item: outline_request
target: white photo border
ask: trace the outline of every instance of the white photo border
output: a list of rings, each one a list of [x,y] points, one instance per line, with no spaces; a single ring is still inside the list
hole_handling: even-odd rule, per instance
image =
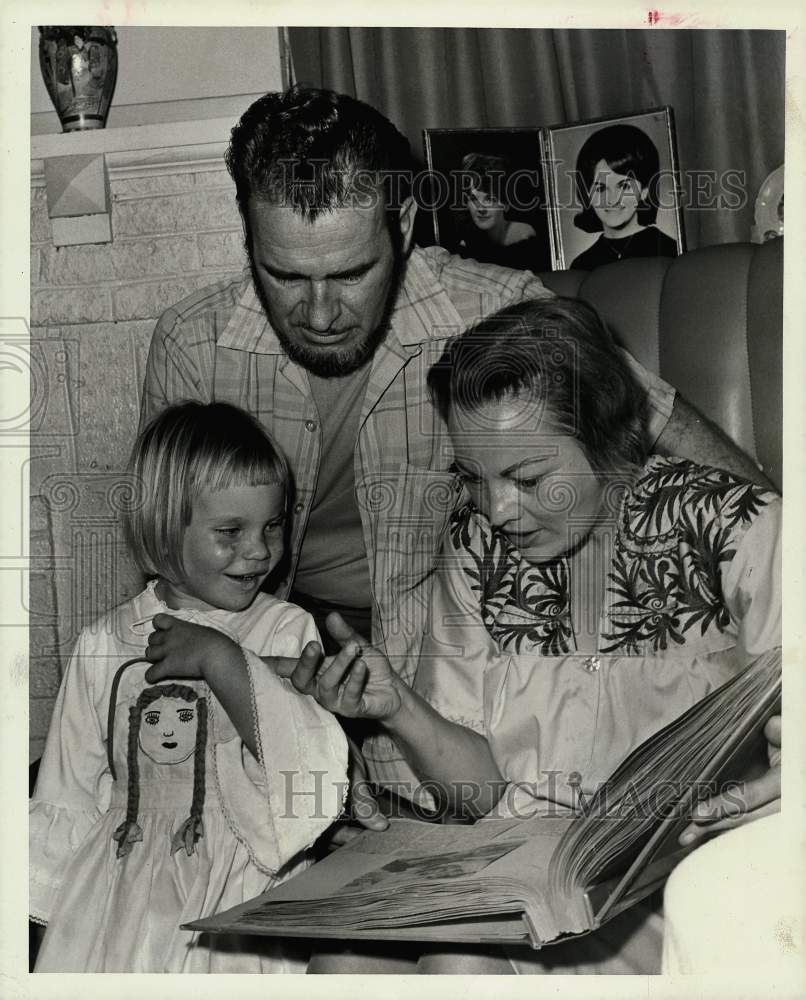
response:
[[[567,270],[575,258],[595,242],[597,235],[585,233],[574,226],[574,216],[584,208],[579,201],[574,180],[578,152],[587,138],[603,127],[621,123],[635,125],[647,133],[658,149],[660,169],[658,228],[676,242],[678,256],[686,250],[685,233],[680,194],[680,177],[673,109],[669,105],[611,116],[543,128],[543,174],[547,182],[554,270]]]

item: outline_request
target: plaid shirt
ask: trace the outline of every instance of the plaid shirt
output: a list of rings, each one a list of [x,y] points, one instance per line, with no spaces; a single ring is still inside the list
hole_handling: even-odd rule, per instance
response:
[[[483,317],[516,302],[553,295],[534,274],[461,259],[438,247],[414,249],[407,262],[385,339],[373,357],[354,454],[355,485],[373,591],[373,642],[385,651],[397,672],[408,682],[413,679],[427,612],[430,578],[444,530],[460,495],[460,486],[450,470],[452,454],[445,427],[432,405],[426,388],[426,371],[442,354],[447,341]],[[320,420],[304,369],[287,357],[261,306],[247,273],[242,279],[222,282],[197,292],[166,312],[158,322],[149,350],[140,423],[171,402],[186,399],[227,401],[246,409],[263,423],[288,458],[295,484],[289,575],[280,588],[279,597],[288,595],[314,496],[321,454]],[[674,390],[633,363],[639,378],[647,386],[653,411],[652,434],[657,438],[672,410]],[[378,780],[384,777],[383,758],[398,756],[386,741],[377,740]]]

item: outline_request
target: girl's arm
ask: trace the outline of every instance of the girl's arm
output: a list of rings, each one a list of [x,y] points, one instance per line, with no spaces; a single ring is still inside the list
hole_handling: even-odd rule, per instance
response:
[[[204,680],[217,698],[253,758],[258,759],[257,741],[250,683],[246,662],[241,648],[227,636],[215,629],[187,622],[167,614],[158,614],[153,618],[154,631],[150,634],[145,657],[154,664],[145,674],[148,683],[155,683],[170,678],[187,678]]]
[[[394,674],[386,658],[359,639],[337,614],[328,618],[328,628],[344,646],[337,656],[323,661],[318,643],[308,643],[298,661],[264,658],[264,663],[290,678],[298,692],[313,695],[322,707],[342,716],[380,719],[402,747],[419,777],[442,787],[442,806],[479,815],[491,808],[503,792],[503,783],[485,738],[464,727],[447,721]],[[155,631],[150,635],[146,657],[154,664],[145,674],[149,683],[179,677],[204,679],[224,708],[248,750],[258,759],[249,680],[242,650],[222,632],[162,614],[153,619]],[[367,652],[357,658],[356,654],[359,645]]]
[[[250,859],[262,872],[273,876],[302,851],[308,849],[342,812],[348,788],[348,757],[346,740],[338,721],[310,698],[303,697],[271,668],[272,659],[263,660],[253,648],[242,647],[217,629],[190,623],[170,615],[156,615],[146,656],[155,663],[145,674],[150,681],[172,676],[204,679],[220,708],[212,707],[211,735],[215,782],[232,833],[249,848]],[[297,652],[304,641],[317,634],[311,618],[297,608],[277,620],[273,632],[259,641],[263,647]]]

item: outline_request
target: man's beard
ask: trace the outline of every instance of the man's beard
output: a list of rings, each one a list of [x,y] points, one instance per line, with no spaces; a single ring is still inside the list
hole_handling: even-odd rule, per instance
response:
[[[258,276],[253,260],[247,250],[253,285],[264,313],[288,357],[314,375],[323,378],[346,376],[355,372],[366,364],[374,355],[388,333],[390,316],[396,299],[405,262],[396,254],[381,322],[365,337],[362,342],[349,348],[338,350],[318,349],[303,343],[294,342],[272,322],[268,298]]]

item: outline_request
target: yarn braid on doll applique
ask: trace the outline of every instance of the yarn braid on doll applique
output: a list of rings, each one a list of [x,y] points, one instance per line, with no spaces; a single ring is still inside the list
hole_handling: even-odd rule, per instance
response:
[[[202,815],[205,797],[205,766],[207,730],[207,702],[195,690],[186,685],[172,683],[151,686],[143,690],[129,712],[129,728],[127,748],[127,804],[125,821],[112,833],[117,845],[116,857],[122,858],[129,854],[135,844],[143,839],[142,829],[137,821],[140,799],[140,776],[139,755],[140,751],[157,763],[167,765],[181,763],[195,753],[193,791],[190,814],[171,838],[171,855],[183,847],[188,855],[194,854],[196,842],[204,835]],[[110,721],[108,747],[111,775],[117,780],[112,760],[112,743],[113,725]],[[187,727],[196,718],[195,739],[191,744]],[[110,703],[110,720],[113,719],[117,684],[113,684],[113,696]],[[116,683],[124,669],[136,661],[129,661],[120,668],[115,679]]]
[[[196,843],[204,834],[202,813],[205,799],[205,754],[207,731],[207,704],[205,698],[196,698],[198,712],[197,719],[197,732],[194,765],[194,775],[193,794],[190,814],[173,836],[171,846],[172,855],[183,846],[188,856],[194,853]],[[184,687],[178,684],[173,687]]]

